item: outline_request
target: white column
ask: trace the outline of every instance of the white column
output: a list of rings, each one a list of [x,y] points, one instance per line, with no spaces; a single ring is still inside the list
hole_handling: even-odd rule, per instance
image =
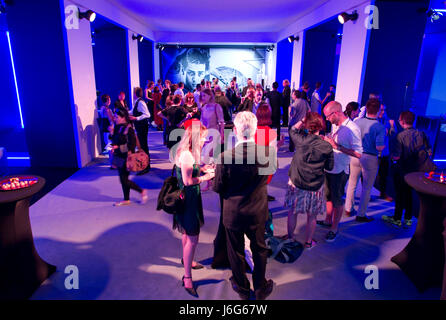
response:
[[[139,63],[138,44],[138,40],[133,40],[132,37],[135,33],[136,36],[137,34],[130,30],[128,30],[128,46],[129,68],[129,74],[130,94],[128,99],[132,106],[134,105],[133,97],[133,93],[135,88],[140,86],[139,69]]]
[[[90,24],[87,20],[83,19],[79,21],[79,29],[66,29],[68,47],[68,51],[74,103],[76,112],[76,123],[79,145],[80,163],[82,167],[85,166],[94,159],[98,155],[100,147],[99,129],[97,123],[97,103],[94,65]],[[65,0],[65,6],[72,5],[72,2]]]
[[[357,10],[359,18],[354,22],[349,21],[344,24],[338,74],[337,81],[337,87],[335,99],[342,104],[343,108],[351,101],[360,102],[362,96],[363,82],[365,74],[366,65],[369,40],[371,29],[366,28],[365,22],[368,16],[364,13],[367,6],[371,3],[367,2],[357,7],[353,8],[349,11]]]
[[[296,89],[300,88],[300,83],[302,68],[303,59],[304,39],[304,32],[302,31],[297,34],[299,38],[299,40],[298,41],[294,41],[293,46],[292,73],[291,71],[291,83],[290,85],[292,89]]]
[[[157,43],[153,42],[153,46],[152,48],[154,60],[153,62],[154,70],[154,81],[156,81],[159,79],[161,79],[160,62],[160,50],[158,49],[156,49],[156,44]]]

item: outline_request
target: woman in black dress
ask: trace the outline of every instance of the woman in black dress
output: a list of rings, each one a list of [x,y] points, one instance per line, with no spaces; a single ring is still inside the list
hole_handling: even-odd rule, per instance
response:
[[[118,169],[121,184],[124,196],[124,201],[121,201],[114,204],[116,206],[130,205],[130,190],[133,189],[141,194],[141,203],[144,204],[148,201],[148,194],[147,190],[141,188],[134,182],[128,179],[130,173],[127,169],[127,161],[128,151],[135,153],[136,143],[136,136],[130,120],[128,111],[119,107],[115,112],[114,119],[115,124],[112,137],[113,159],[112,166]]]
[[[188,293],[196,297],[198,296],[193,283],[192,278],[191,269],[198,269],[203,267],[193,260],[196,247],[198,243],[200,228],[204,223],[202,201],[200,188],[200,184],[211,179],[215,176],[213,169],[206,167],[200,169],[200,158],[202,148],[206,139],[207,131],[200,121],[194,119],[185,123],[186,129],[177,150],[175,158],[176,172],[180,188],[184,190],[185,194],[185,213],[174,215],[173,222],[173,228],[182,233],[183,259],[185,274],[182,280],[183,285]]]

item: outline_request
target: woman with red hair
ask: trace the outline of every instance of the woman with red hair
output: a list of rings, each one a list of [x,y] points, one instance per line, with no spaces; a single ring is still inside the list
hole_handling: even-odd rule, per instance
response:
[[[310,249],[317,243],[312,239],[316,225],[316,215],[326,213],[326,203],[324,186],[325,174],[325,170],[332,170],[334,163],[333,147],[319,135],[321,131],[325,130],[325,123],[321,115],[315,112],[308,112],[304,118],[296,123],[290,130],[290,136],[296,148],[289,170],[289,177],[288,188],[285,198],[285,207],[289,207],[288,218],[288,231],[287,238],[293,238],[298,214],[307,214],[306,239],[305,248]]]

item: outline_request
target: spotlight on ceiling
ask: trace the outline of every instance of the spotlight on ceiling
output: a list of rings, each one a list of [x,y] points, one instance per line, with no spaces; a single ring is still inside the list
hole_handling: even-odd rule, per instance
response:
[[[156,49],[160,49],[162,52],[165,48],[166,47],[162,44],[159,44],[159,42],[156,46]]]
[[[142,35],[134,35],[133,33],[132,38],[134,40],[139,40],[137,41],[142,42],[144,39]]]
[[[345,12],[344,12],[338,15],[338,21],[342,24],[343,24],[350,20],[352,21],[356,21],[358,18],[358,14],[356,10],[349,14]]]
[[[299,36],[293,37],[295,36],[290,36],[289,35],[288,40],[291,44],[293,41],[299,41]]]
[[[273,45],[269,45],[271,46],[266,47],[266,52],[268,52],[273,51],[275,46]]]
[[[433,9],[429,9],[427,12],[427,16],[430,18],[432,23],[435,21],[439,20],[442,15],[443,17],[443,13],[439,10]]]
[[[87,10],[89,11],[83,12],[79,11],[79,18],[82,19],[86,19],[91,22],[93,22],[94,21],[96,17],[96,13],[91,10]]]

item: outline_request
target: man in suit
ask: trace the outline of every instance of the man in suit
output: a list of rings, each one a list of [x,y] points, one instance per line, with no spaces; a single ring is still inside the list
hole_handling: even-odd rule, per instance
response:
[[[276,128],[277,130],[277,140],[280,140],[280,129],[281,107],[283,104],[283,99],[282,95],[278,90],[279,85],[276,81],[272,85],[272,89],[273,90],[268,93],[267,97],[269,100],[271,108],[272,114],[272,126]]]
[[[216,168],[214,184],[214,190],[223,197],[223,224],[226,230],[228,257],[233,275],[230,280],[234,289],[242,299],[249,299],[250,293],[250,283],[246,276],[244,246],[244,234],[249,238],[254,262],[253,281],[256,299],[263,300],[273,291],[273,280],[266,280],[265,276],[268,250],[264,240],[265,225],[268,215],[267,186],[268,174],[274,174],[277,168],[277,158],[276,149],[272,147],[257,146],[254,141],[257,125],[257,117],[251,112],[239,112],[234,121],[234,130],[238,141],[234,149],[224,151]]]

